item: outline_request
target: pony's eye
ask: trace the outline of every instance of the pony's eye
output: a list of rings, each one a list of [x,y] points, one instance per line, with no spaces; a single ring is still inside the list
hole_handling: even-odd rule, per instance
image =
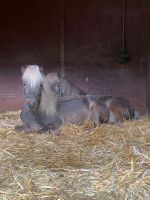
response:
[[[55,85],[59,88],[60,88],[60,84]]]
[[[24,82],[23,86],[26,87],[26,84]]]

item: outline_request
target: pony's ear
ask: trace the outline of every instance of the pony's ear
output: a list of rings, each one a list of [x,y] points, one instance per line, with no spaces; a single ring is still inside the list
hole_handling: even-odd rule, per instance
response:
[[[58,71],[56,72],[59,79],[61,78],[61,73]]]
[[[64,78],[64,74],[59,71],[57,73],[59,79],[62,78]]]
[[[21,66],[21,69],[22,75],[26,69],[27,66],[25,65],[26,66]]]
[[[44,70],[43,66],[40,66],[39,69],[42,74],[44,71]]]

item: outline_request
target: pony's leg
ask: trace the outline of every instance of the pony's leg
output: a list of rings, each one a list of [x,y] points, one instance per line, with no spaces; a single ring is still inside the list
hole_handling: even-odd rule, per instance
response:
[[[101,123],[105,123],[108,122],[109,118],[109,112],[108,108],[104,103],[100,101],[98,101],[90,103],[90,107],[91,115],[90,117],[91,119],[94,123],[95,124],[97,125]]]
[[[62,121],[58,118],[55,122],[51,123],[47,126],[47,133],[54,135],[58,135],[62,134],[59,128],[60,128],[61,124],[62,126]]]
[[[101,125],[101,121],[100,118],[99,113],[95,112],[97,113],[93,113],[93,119],[94,125],[95,127],[99,125],[100,123]]]
[[[34,125],[31,126],[33,127],[29,127],[26,125],[16,126],[15,129],[15,131],[20,132],[26,133],[31,132],[45,133],[46,132],[50,130],[44,127],[40,127],[42,126],[38,124],[34,124]]]
[[[37,122],[35,115],[31,112],[27,110],[24,110],[24,108],[21,112],[20,116],[22,121],[24,124],[24,129],[27,130],[28,133],[28,129],[30,131],[39,131],[43,129],[44,127],[40,124]]]
[[[109,123],[112,124],[118,124],[124,121],[124,117],[122,113],[116,112],[110,110],[109,115]]]
[[[134,111],[134,119],[137,120],[141,118],[141,115],[139,111],[135,110]]]
[[[98,126],[101,122],[100,117],[98,112],[92,112],[89,117],[89,119],[92,123],[94,126],[94,127]]]
[[[109,113],[109,123],[113,124],[117,122],[117,116],[115,114],[115,112],[114,114],[111,110]]]
[[[32,131],[32,129],[26,126],[22,125],[21,126],[17,126],[15,127],[15,131],[20,132],[26,133]]]

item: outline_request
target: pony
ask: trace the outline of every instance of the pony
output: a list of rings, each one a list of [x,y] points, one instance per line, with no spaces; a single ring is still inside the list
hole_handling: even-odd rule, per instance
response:
[[[128,100],[120,96],[114,95],[110,95],[108,96],[98,96],[99,100],[104,102],[107,106],[110,112],[109,121],[111,123],[122,122],[125,120],[135,119],[139,119],[140,117],[140,113],[133,108],[133,107]],[[50,88],[56,81],[59,86],[56,90],[56,88],[54,88],[54,92],[58,94],[59,92],[60,96],[67,98],[74,97],[80,95],[87,95],[82,90],[69,80],[63,76],[58,72],[53,72],[48,74],[47,74],[46,78]]]
[[[60,79],[55,79],[54,74],[55,73],[51,73],[50,78],[45,77],[42,71],[38,65],[28,65],[22,69],[22,76],[24,99],[24,104],[20,116],[24,126],[21,131],[36,131],[53,130],[57,130],[61,125],[65,125],[69,123],[79,125],[83,123],[88,120],[89,121],[96,125],[100,123],[106,123],[109,118],[109,110],[105,103],[101,101],[96,97],[91,95],[79,95],[69,99],[64,99],[60,98]]]

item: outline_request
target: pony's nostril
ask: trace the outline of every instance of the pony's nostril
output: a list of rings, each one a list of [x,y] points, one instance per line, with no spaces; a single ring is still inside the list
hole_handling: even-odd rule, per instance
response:
[[[29,98],[26,98],[26,102],[31,105],[32,103],[33,105],[33,100]]]

